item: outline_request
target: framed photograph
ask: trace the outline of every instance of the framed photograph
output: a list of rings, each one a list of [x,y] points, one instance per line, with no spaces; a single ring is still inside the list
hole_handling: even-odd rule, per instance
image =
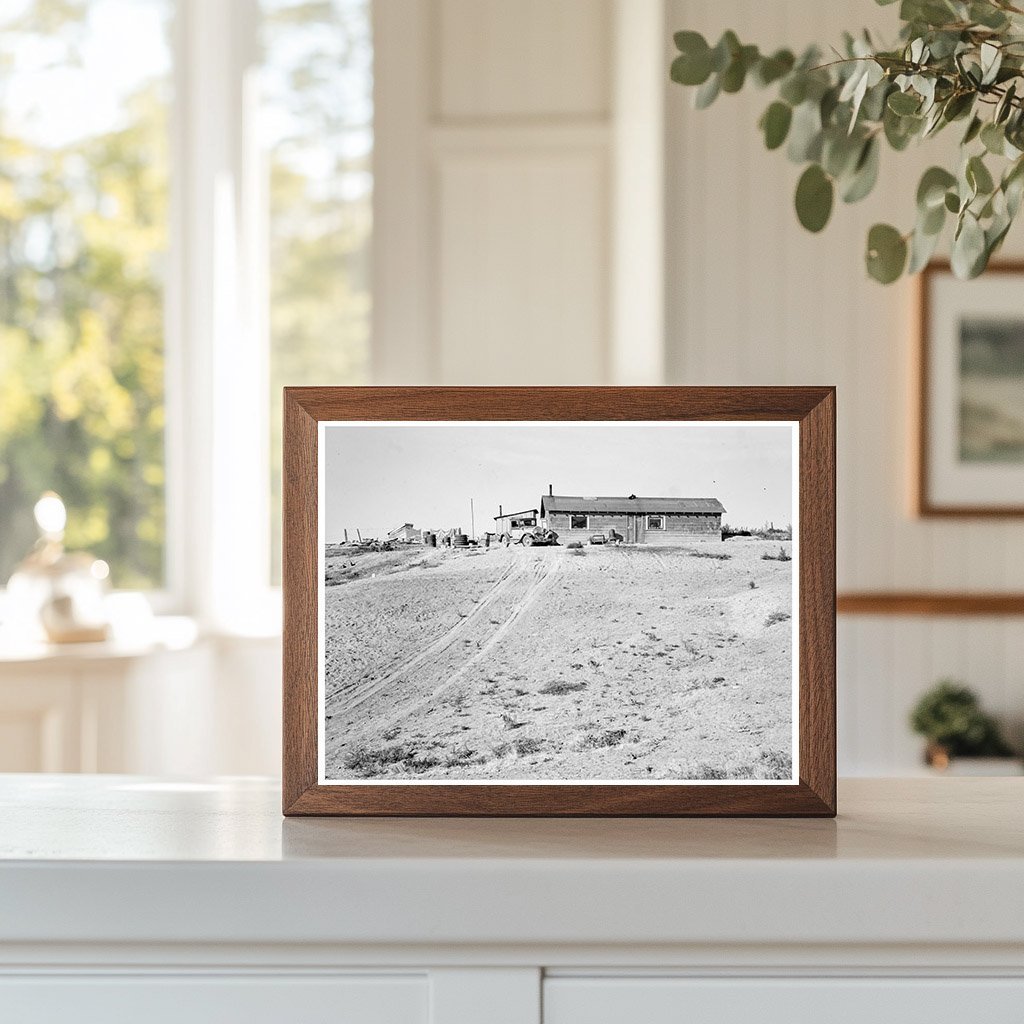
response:
[[[830,816],[835,814],[835,394],[829,388],[339,388],[286,388],[284,432],[284,813],[292,815],[721,815]]]
[[[958,281],[946,263],[934,263],[921,274],[919,300],[919,385],[916,507],[920,516],[1024,516],[1024,303],[1024,263],[991,264],[982,277],[969,281]]]

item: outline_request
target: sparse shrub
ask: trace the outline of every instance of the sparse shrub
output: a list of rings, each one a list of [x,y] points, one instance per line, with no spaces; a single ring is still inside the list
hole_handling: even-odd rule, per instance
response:
[[[754,580],[750,580],[748,585],[750,589],[757,589],[757,585],[755,581]]]
[[[573,550],[581,550],[583,547],[583,543],[576,541],[578,542],[570,542],[567,546],[568,549]]]
[[[712,678],[704,676],[699,679],[694,680],[689,688],[691,690],[713,689],[722,686],[726,680],[720,676]]]
[[[482,763],[485,759],[474,749],[465,745],[456,749],[448,754],[444,762],[445,768],[462,767]]]
[[[598,733],[591,733],[584,736],[580,743],[581,749],[595,749],[606,748],[618,745],[626,737],[626,730],[622,729],[616,729],[614,730],[608,730]]]
[[[776,624],[790,620],[791,616],[787,613],[780,611],[774,611],[768,615],[765,621],[765,626],[769,627]]]
[[[781,562],[788,562],[792,560],[791,556],[781,544],[777,554],[772,555],[769,551],[762,554],[762,560],[773,560]]]
[[[579,691],[585,689],[587,684],[583,682],[572,682],[558,680],[545,685],[539,692],[542,694],[561,695]]]
[[[401,764],[410,771],[418,773],[432,769],[441,763],[439,759],[431,756],[417,756],[415,749],[407,744],[397,744],[392,746],[375,749],[364,747],[358,747],[346,754],[343,761],[344,767],[351,771],[357,772],[364,777],[373,777],[383,773],[385,769],[397,764]]]
[[[690,557],[704,558],[722,561],[731,559],[731,554],[725,552],[721,552],[704,550],[694,550],[689,551]]]
[[[696,768],[689,777],[696,780],[726,780],[728,776],[725,770],[716,766],[706,764],[702,764]]]
[[[521,756],[525,756],[539,752],[544,747],[545,740],[529,737],[520,737],[514,741],[513,746],[517,755]]]
[[[776,750],[766,750],[761,752],[760,759],[763,777],[767,779],[789,779],[792,774],[792,760],[789,754]]]

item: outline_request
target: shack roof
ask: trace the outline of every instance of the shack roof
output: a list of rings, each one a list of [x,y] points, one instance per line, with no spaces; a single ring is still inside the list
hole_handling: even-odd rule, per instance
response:
[[[606,496],[588,497],[553,495],[544,495],[542,499],[542,512],[611,513],[660,514],[698,513],[717,514],[727,511],[717,498],[689,498],[628,496],[622,497]]]
[[[492,517],[496,520],[500,518],[507,518],[526,515],[529,514],[535,515],[539,512],[537,508],[530,508],[532,509],[527,509],[516,512],[504,512],[499,516]]]

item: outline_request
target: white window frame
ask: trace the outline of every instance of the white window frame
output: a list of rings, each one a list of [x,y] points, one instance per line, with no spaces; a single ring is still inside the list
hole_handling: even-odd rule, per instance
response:
[[[657,532],[665,532],[665,514],[657,514],[653,515],[649,514],[646,518],[645,529]],[[652,518],[660,521],[661,525],[656,527],[651,526],[651,520]]]
[[[156,609],[193,615],[207,631],[265,636],[280,630],[280,592],[270,586],[269,545],[269,450],[265,167],[257,135],[260,12],[257,0],[176,0],[174,34],[174,93],[171,124],[170,264],[165,292],[167,515],[166,557],[167,593],[153,596]]]

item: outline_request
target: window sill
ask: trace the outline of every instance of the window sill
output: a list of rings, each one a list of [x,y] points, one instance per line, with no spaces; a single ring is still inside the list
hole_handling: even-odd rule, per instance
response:
[[[158,652],[187,650],[195,646],[200,636],[196,620],[185,616],[156,616],[136,628],[116,630],[110,639],[103,642],[58,644],[16,636],[0,629],[0,664],[38,663],[52,661],[91,661],[141,658]]]

